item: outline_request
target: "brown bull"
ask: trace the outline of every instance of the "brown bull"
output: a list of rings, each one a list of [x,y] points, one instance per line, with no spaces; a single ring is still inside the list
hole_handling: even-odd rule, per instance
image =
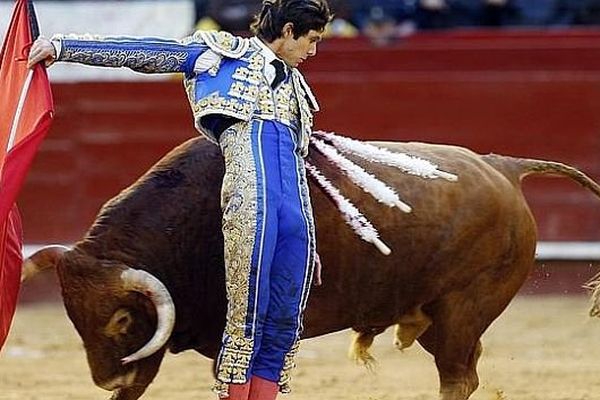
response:
[[[481,351],[480,336],[505,308],[527,278],[533,264],[536,244],[536,226],[519,186],[522,178],[530,174],[555,174],[570,177],[600,197],[600,187],[578,171],[563,164],[490,155],[483,157],[463,148],[415,143],[387,143],[379,145],[425,158],[458,175],[458,181],[428,180],[402,173],[390,167],[363,162],[363,166],[396,189],[414,210],[408,215],[382,205],[358,189],[313,149],[309,159],[369,217],[393,252],[385,257],[373,246],[360,240],[346,225],[328,197],[317,186],[310,186],[317,224],[318,248],[323,265],[321,286],[313,288],[305,318],[305,339],[353,327],[358,333],[352,349],[354,356],[368,363],[370,357],[367,350],[374,336],[391,326],[396,326],[397,346],[406,348],[416,340],[434,356],[440,378],[440,398],[444,400],[466,400],[478,386],[476,364]],[[83,340],[94,383],[113,392],[112,400],[137,400],[156,375],[166,348],[173,352],[193,349],[213,359],[219,350],[226,311],[220,205],[220,187],[224,166],[218,148],[201,139],[194,139],[175,149],[129,188],[107,203],[84,239],[67,252],[53,247],[42,251],[26,261],[26,269],[56,267],[68,315]]]

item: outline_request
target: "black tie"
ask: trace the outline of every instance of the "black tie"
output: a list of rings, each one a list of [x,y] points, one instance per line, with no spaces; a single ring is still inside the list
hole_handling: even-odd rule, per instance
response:
[[[283,62],[277,59],[275,59],[270,63],[274,66],[276,74],[274,79],[271,85],[272,89],[275,89],[279,84],[285,80],[287,75],[285,71],[285,67]]]

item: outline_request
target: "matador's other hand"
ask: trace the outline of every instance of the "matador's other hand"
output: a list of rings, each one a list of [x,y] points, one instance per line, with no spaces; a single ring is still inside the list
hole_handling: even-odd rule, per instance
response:
[[[53,45],[50,40],[41,36],[37,39],[36,39],[32,46],[29,54],[28,65],[29,68],[33,68],[37,63],[44,61],[47,67],[55,61],[57,56],[55,47]]]
[[[321,260],[319,254],[315,252],[315,268],[313,280],[313,285],[318,286],[322,285],[321,272],[322,274],[322,267]]]

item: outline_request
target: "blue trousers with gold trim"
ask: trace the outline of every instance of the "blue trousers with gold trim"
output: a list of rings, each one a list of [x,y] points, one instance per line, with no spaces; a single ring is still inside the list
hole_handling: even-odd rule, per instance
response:
[[[245,383],[252,374],[279,383],[282,391],[288,391],[289,376],[302,327],[302,317],[312,280],[314,261],[314,225],[303,161],[298,152],[295,132],[287,126],[274,121],[255,120],[250,122],[241,122],[225,130],[220,137],[220,144],[225,160],[226,169],[222,191],[223,229],[225,244],[226,285],[228,300],[227,322],[223,338],[223,346],[217,361],[217,386],[229,383]]]

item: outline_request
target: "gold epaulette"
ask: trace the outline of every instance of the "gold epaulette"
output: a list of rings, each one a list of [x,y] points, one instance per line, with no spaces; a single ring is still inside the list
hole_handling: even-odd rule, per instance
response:
[[[235,36],[228,32],[222,31],[198,31],[193,36],[197,37],[199,36],[208,47],[216,53],[226,57],[236,59],[241,57],[248,51],[250,43],[249,39]]]

